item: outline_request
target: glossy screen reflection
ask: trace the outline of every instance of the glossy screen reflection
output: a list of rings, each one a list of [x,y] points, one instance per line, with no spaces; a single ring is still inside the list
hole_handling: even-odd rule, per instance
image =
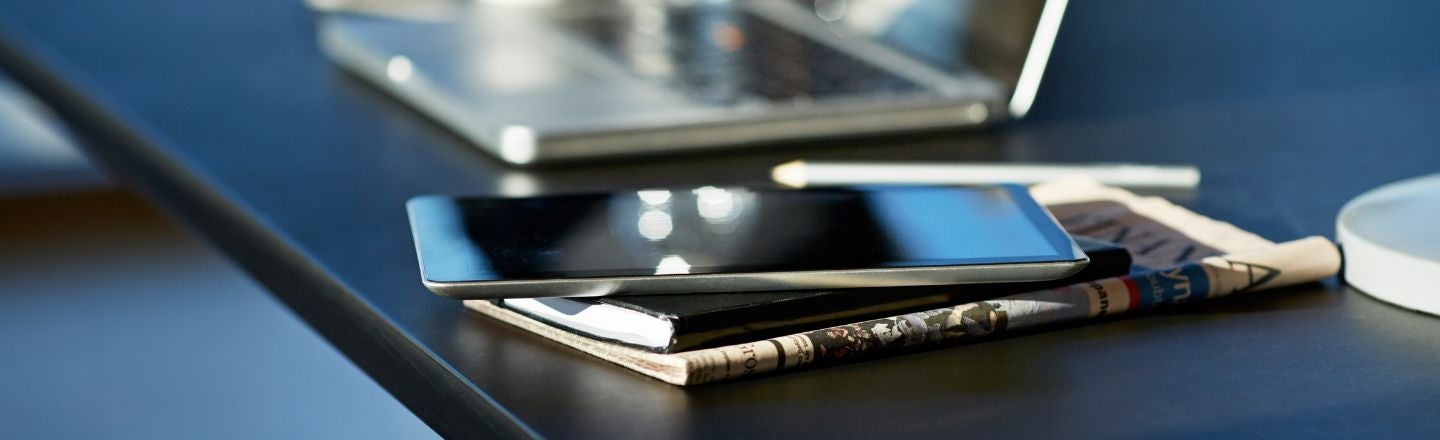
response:
[[[782,103],[801,105],[812,100],[841,97],[899,96],[934,93],[925,86],[894,70],[908,68],[856,58],[854,52],[898,52],[955,81],[979,70],[1013,86],[1042,2],[1033,0],[765,0],[745,2],[685,2],[639,1],[568,14],[558,22],[638,78],[682,91],[697,102],[720,105]],[[859,43],[862,49],[834,47],[838,44]]]
[[[410,202],[414,227],[449,231],[428,231],[420,235],[449,237],[442,246],[422,242],[422,256],[432,281],[501,280],[850,269],[1057,261],[1076,259],[1065,235],[1021,188],[883,187],[860,189],[758,190],[709,186],[689,189],[655,189],[626,192],[515,199],[422,197]]]

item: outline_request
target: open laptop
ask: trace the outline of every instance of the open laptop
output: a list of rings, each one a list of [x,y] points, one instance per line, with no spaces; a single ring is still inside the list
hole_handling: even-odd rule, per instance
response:
[[[1024,115],[1033,99],[1067,1],[1063,0],[513,0],[373,5],[367,8],[335,8],[319,19],[320,46],[333,61],[396,96],[506,162],[521,164],[764,144],[788,140],[827,138],[984,125]],[[344,6],[343,0],[311,2]]]

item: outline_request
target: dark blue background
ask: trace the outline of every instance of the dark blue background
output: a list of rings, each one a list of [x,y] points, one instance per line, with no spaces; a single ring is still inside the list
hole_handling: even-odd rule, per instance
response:
[[[1199,192],[1178,197],[1198,211],[1279,240],[1333,232],[1333,216],[1347,199],[1379,184],[1440,170],[1436,125],[1440,114],[1440,6],[1432,1],[1073,1],[1031,119],[989,131],[916,136],[524,171],[507,169],[388,97],[331,67],[316,51],[310,17],[298,1],[142,2],[7,0],[0,3],[0,62],[100,140],[97,156],[198,228],[437,430],[452,434],[536,432],[557,437],[651,435],[732,437],[791,434],[896,436],[931,434],[1063,436],[1338,435],[1436,436],[1440,403],[1440,321],[1386,306],[1334,283],[1263,294],[1164,314],[798,374],[692,389],[673,388],[473,315],[420,287],[402,206],[405,199],[423,193],[533,192],[630,187],[765,183],[769,166],[794,158],[1193,163],[1205,174]]]

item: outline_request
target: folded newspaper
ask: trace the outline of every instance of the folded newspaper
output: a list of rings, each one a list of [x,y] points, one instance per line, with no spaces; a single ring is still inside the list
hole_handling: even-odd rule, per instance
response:
[[[1340,267],[1340,254],[1331,242],[1318,236],[1277,244],[1226,223],[1210,219],[1158,198],[1146,197],[1084,179],[1068,179],[1033,186],[1030,192],[1051,211],[1070,233],[1116,242],[1132,252],[1137,269],[1128,276],[832,327],[736,345],[668,354],[651,353],[580,336],[527,317],[487,301],[465,301],[465,305],[475,311],[641,373],[677,385],[692,385],[858,361],[945,346],[976,338],[1118,314],[1321,280],[1334,275]]]

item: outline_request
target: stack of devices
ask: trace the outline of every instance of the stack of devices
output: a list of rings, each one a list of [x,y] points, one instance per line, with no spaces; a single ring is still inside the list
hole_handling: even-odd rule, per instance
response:
[[[663,353],[733,344],[864,320],[1123,275],[1130,270],[1130,254],[1115,245],[1073,240],[1022,186],[892,186],[788,190],[730,187],[671,188],[524,198],[421,196],[410,201],[408,208],[425,285],[437,294],[456,299],[489,300],[534,319],[583,336]]]
[[[1067,1],[1061,0],[835,0],[416,2],[376,7],[373,2],[336,0],[338,10],[320,18],[320,45],[331,59],[511,165],[991,124],[1024,115],[1031,106]],[[786,190],[705,186],[527,198],[418,197],[408,206],[426,287],[448,298],[486,301],[575,334],[660,353],[682,352],[1124,274],[1129,270],[1129,255],[1119,247],[1093,243],[1077,244],[1021,187],[895,187]]]

